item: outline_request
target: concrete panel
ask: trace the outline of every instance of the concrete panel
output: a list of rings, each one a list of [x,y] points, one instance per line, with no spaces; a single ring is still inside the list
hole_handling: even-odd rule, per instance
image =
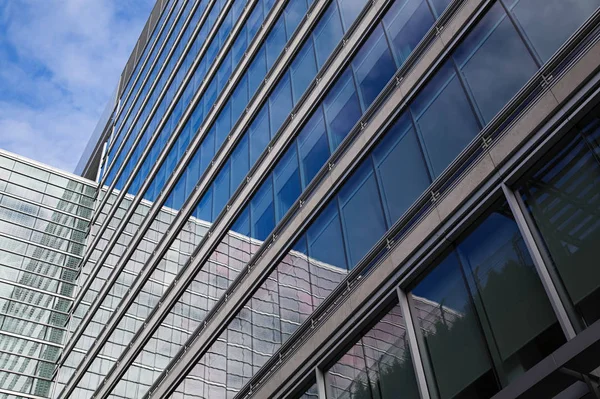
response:
[[[470,20],[472,15],[477,9],[481,4],[484,0],[466,0],[460,7],[458,11],[447,23],[443,28],[440,35],[442,42],[446,45],[448,45],[460,31],[466,22]]]
[[[438,202],[437,207],[440,219],[443,221],[455,212],[470,196],[478,187],[492,175],[495,170],[495,165],[489,154],[484,154],[467,172],[459,181],[451,191]]]
[[[507,133],[503,135],[490,151],[490,155],[495,165],[500,166],[515,150],[519,148],[521,144],[533,134],[540,124],[552,114],[558,106],[558,102],[550,91],[547,91],[519,119],[510,129]]]
[[[402,265],[410,255],[421,246],[424,241],[440,226],[441,220],[436,209],[434,208],[420,221],[418,223],[398,245],[394,248],[389,256],[394,265]]]
[[[437,36],[433,41],[417,63],[404,78],[401,84],[401,92],[406,94],[410,93],[418,82],[422,80],[423,75],[430,70],[432,65],[442,53],[445,47],[439,36]]]
[[[574,92],[578,88],[600,67],[600,41],[593,45],[591,49],[580,59],[577,62],[565,75],[561,76],[559,81],[552,86],[551,90],[558,102],[561,103],[569,98]]]

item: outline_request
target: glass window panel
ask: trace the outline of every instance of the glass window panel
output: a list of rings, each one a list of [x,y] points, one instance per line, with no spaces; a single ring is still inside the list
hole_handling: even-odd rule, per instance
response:
[[[420,398],[407,340],[405,322],[399,305],[397,304],[381,316],[379,321],[372,327],[366,331],[359,341],[344,354],[326,373],[326,378],[329,398],[334,399],[350,398],[355,399],[394,399],[398,398],[407,399],[412,398],[416,399]]]
[[[312,41],[308,40],[303,46],[302,48],[295,57],[290,67],[294,103],[297,103],[300,98],[304,93],[316,75],[317,69],[314,51]]]
[[[220,148],[225,141],[230,132],[231,128],[231,104],[228,102],[222,109],[216,122],[216,147]]]
[[[314,177],[330,156],[330,152],[321,108],[318,108],[299,134],[297,139],[300,158],[303,189],[311,182]]]
[[[599,110],[595,108],[564,141],[556,146],[551,158],[541,161],[526,178],[519,189],[528,212],[531,216],[564,286],[576,310],[587,326],[600,319],[600,271],[597,260],[597,245],[600,241],[600,160],[600,129]]]
[[[453,67],[450,63],[446,63],[415,99],[411,105],[425,148],[434,177],[438,176],[468,144],[479,131],[479,125]]]
[[[293,106],[291,88],[289,74],[285,74],[280,81],[269,97],[270,124],[271,138],[275,135],[291,111]]]
[[[286,25],[287,37],[289,39],[299,24],[305,14],[307,10],[307,5],[306,0],[292,0],[288,2],[284,11]]]
[[[405,61],[412,51],[423,38],[434,22],[434,18],[428,5],[426,0],[409,0],[405,1],[395,1],[390,9],[383,18],[383,24],[388,35],[397,64],[397,66],[401,66]]]
[[[390,129],[382,140],[373,151],[373,156],[384,205],[388,219],[390,225],[396,222],[412,204],[427,188],[431,182],[418,142],[416,135],[408,114],[404,114]]]
[[[302,192],[296,147],[294,142],[278,162],[273,172],[275,200],[276,221],[280,221],[291,206],[298,198]]]
[[[421,280],[411,293],[412,308],[420,328],[423,338],[425,348],[421,348],[429,358],[435,380],[430,382],[436,385],[441,399],[458,398],[488,398],[498,391],[499,387],[492,368],[492,364],[471,298],[457,258],[456,253],[452,252]],[[461,359],[461,367],[456,367],[456,359]]]
[[[508,0],[506,2],[543,62],[547,61],[554,53],[600,5],[600,0]]]
[[[249,154],[248,135],[244,134],[231,154],[230,158],[231,160],[231,173],[230,192],[233,194],[241,182],[249,171]]]
[[[458,249],[475,301],[481,302],[478,312],[482,318],[484,312],[493,333],[502,363],[509,380],[514,378],[548,355],[562,343],[564,339],[549,301],[521,236],[507,204],[497,204],[494,212],[490,214],[458,244]]]
[[[327,124],[327,129],[330,140],[330,146],[334,151],[343,140],[362,115],[362,112],[351,71],[347,69],[324,99],[323,102]]]
[[[359,261],[384,234],[387,229],[376,180],[373,171],[371,158],[367,158],[344,185],[338,194],[348,254],[348,261],[351,268]]]
[[[254,165],[258,159],[258,158],[264,151],[267,147],[270,141],[269,125],[268,114],[269,116],[268,108],[265,104],[262,109],[261,109],[248,129],[250,150],[250,165]]]
[[[232,96],[231,102],[232,104],[232,121],[234,125],[243,113],[249,101],[248,96],[248,80],[246,75],[244,75],[238,84]]]
[[[307,232],[308,249],[311,262],[319,264],[324,268],[340,268],[346,270],[347,266],[340,222],[336,201],[332,201],[312,223]]]
[[[273,188],[270,175],[262,184],[260,188],[251,200],[251,213],[252,237],[263,242],[272,231],[275,225],[273,194]]]
[[[537,70],[537,66],[528,51],[501,5],[496,3],[454,52],[454,57],[465,79],[466,84],[471,92],[485,123],[489,122]]]
[[[264,48],[265,44],[257,53],[248,69],[249,97],[252,98],[252,97],[262,82],[265,77],[267,71],[266,62],[266,49]]]
[[[412,291],[413,306],[422,329],[427,350],[435,376],[437,386],[442,398],[465,397],[476,394],[480,397],[491,397],[500,384],[507,385],[563,344],[565,340],[522,238],[506,202],[497,202],[457,243],[457,249],[444,258]],[[454,370],[455,364],[451,359],[457,356],[461,357],[461,367]],[[490,355],[495,366],[492,373]]]
[[[381,25],[377,26],[355,56],[352,64],[361,96],[362,102],[365,109],[368,108],[391,78],[396,69],[390,50]]]
[[[213,222],[212,213],[212,185],[205,193],[199,202],[194,212],[194,217],[201,220],[209,222]]]
[[[315,48],[318,67],[322,67],[327,59],[343,36],[343,31],[336,2],[332,2],[321,18],[314,30],[313,35],[315,43]]]
[[[213,186],[213,206],[212,219],[215,220],[227,203],[230,197],[230,167],[228,162],[223,167],[215,179]]]
[[[368,0],[339,0],[340,9],[344,23],[345,31],[347,31],[358,16],[364,7]]]
[[[285,27],[283,19],[278,19],[277,23],[273,27],[266,40],[266,46],[267,70],[270,70],[274,64],[276,60],[282,52],[285,45],[287,41],[285,31]]]
[[[202,142],[200,149],[201,155],[200,174],[202,175],[207,168],[214,156],[215,152],[215,140],[216,130],[214,125],[209,131]]]

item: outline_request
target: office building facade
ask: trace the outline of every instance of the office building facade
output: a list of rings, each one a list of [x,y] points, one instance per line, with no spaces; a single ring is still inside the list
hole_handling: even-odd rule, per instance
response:
[[[25,397],[49,397],[53,376],[66,336],[66,324],[69,318],[69,309],[74,299],[79,272],[78,268],[85,248],[85,239],[93,209],[96,183],[52,169],[6,152],[0,151],[0,389],[0,396],[4,398]]]
[[[113,101],[109,104],[76,171],[98,184],[68,316],[48,395],[54,398],[431,398],[600,398],[598,371],[600,364],[600,275],[594,249],[600,230],[600,24],[600,0],[158,0],[122,75]]]

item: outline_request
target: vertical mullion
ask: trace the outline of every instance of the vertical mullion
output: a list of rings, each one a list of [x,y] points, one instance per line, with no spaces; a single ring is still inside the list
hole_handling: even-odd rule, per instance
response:
[[[315,367],[316,383],[317,385],[318,399],[327,399],[326,390],[326,386],[324,373],[319,367]]]
[[[553,281],[550,273],[541,252],[534,239],[534,237],[520,206],[514,192],[505,184],[502,184],[502,190],[515,219],[516,223],[530,254],[543,286],[549,299],[565,337],[569,340],[576,336],[576,331],[565,305],[561,299],[558,290]]]
[[[411,315],[409,302],[407,296],[401,288],[397,286],[396,292],[404,319],[405,324],[408,337],[410,353],[420,395],[421,399],[429,399],[438,397],[434,394],[430,394],[426,378],[423,360],[419,351],[415,323]]]

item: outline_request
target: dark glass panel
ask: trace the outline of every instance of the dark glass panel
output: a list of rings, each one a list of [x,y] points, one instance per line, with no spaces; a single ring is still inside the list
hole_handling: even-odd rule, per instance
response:
[[[385,233],[387,228],[376,180],[373,171],[372,160],[367,158],[344,185],[338,194],[344,231],[344,236],[346,240],[349,264],[351,269],[358,262]]]
[[[431,182],[412,123],[408,114],[406,112],[389,130],[382,141],[373,151],[373,157],[377,173],[389,225],[396,222],[425,190]]]
[[[329,136],[331,149],[335,150],[347,135],[362,115],[362,112],[351,71],[347,69],[335,84],[323,101],[323,105],[327,122],[327,131]]]

